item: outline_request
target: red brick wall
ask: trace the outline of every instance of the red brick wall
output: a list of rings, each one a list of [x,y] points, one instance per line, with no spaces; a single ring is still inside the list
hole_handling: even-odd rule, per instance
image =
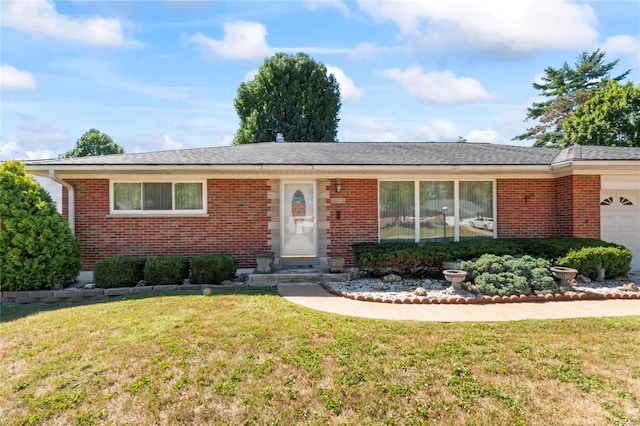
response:
[[[267,214],[270,208],[267,196],[267,180],[207,180],[208,217],[109,217],[109,181],[105,179],[68,180],[74,186],[76,195],[76,234],[81,242],[83,262],[82,270],[92,270],[96,261],[103,258],[118,255],[141,256],[153,256],[171,254],[190,256],[209,253],[230,253],[237,259],[240,267],[255,267],[255,252],[268,249],[267,242],[269,235]]]
[[[330,224],[327,234],[330,241],[328,252],[328,257],[345,257],[345,266],[354,266],[354,259],[351,244],[355,242],[369,241],[378,242],[378,184],[376,179],[342,179],[342,189],[340,193],[335,192],[335,180],[332,180],[326,190],[330,192],[330,197],[327,203]],[[344,199],[344,203],[332,203],[331,199]],[[340,210],[340,220],[335,217]]]
[[[76,194],[76,234],[81,242],[83,257],[83,270],[91,270],[98,259],[118,255],[154,256],[168,254],[190,256],[207,253],[229,253],[238,259],[240,267],[255,267],[255,252],[269,249],[268,244],[270,233],[268,226],[270,206],[267,194],[269,188],[266,180],[251,179],[237,180],[221,180],[211,179],[207,181],[208,217],[109,217],[109,181],[105,179],[68,180],[74,186]],[[570,236],[600,238],[599,176],[569,176],[555,179],[497,179],[497,232],[499,238],[522,237]],[[335,181],[331,180],[326,189],[330,194],[327,203],[329,222],[327,256],[344,258],[348,267],[354,264],[351,246],[354,242],[378,240],[378,208],[377,199],[378,185],[376,179],[342,179],[342,192],[335,192]],[[63,190],[63,206],[66,214],[67,193]],[[335,218],[340,210],[340,219]]]
[[[561,236],[567,236],[593,238],[600,238],[600,175],[573,175],[556,179],[556,199],[558,200],[556,210],[556,235]]]
[[[497,179],[497,216],[498,238],[563,236],[600,238],[600,209],[599,205],[600,189],[600,177],[596,175],[578,175],[551,179]]]
[[[553,179],[498,179],[496,183],[497,193],[497,230],[498,238],[539,237],[553,236],[555,232],[555,192]]]

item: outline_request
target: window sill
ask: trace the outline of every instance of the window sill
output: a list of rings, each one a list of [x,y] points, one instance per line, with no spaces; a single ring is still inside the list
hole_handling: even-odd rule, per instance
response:
[[[105,218],[147,218],[170,217],[209,217],[209,214],[205,213],[186,213],[172,212],[170,213],[138,213],[140,214],[132,213],[115,213],[107,214]]]

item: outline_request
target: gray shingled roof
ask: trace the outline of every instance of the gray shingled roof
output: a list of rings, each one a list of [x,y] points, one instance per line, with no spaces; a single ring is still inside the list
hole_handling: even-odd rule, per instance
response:
[[[235,146],[203,148],[168,151],[61,159],[28,161],[27,166],[91,166],[198,165],[227,165],[231,166],[266,165],[406,165],[546,165],[571,160],[640,160],[640,148],[582,147],[575,147],[565,150],[478,143],[433,143],[429,142],[417,143],[281,143],[269,142],[263,143]]]

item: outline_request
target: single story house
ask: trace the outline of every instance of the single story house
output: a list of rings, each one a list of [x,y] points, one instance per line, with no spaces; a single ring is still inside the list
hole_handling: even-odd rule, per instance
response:
[[[168,254],[195,255],[207,253],[229,253],[236,257],[241,268],[256,267],[256,253],[273,250],[276,260],[283,263],[299,261],[322,262],[331,257],[345,257],[347,267],[355,263],[350,244],[362,241],[414,241],[435,242],[482,238],[569,236],[596,238],[623,244],[633,251],[633,269],[640,269],[640,148],[576,146],[563,150],[478,143],[314,143],[268,142],[257,144],[77,158],[27,161],[26,166],[30,174],[51,178],[63,186],[63,212],[82,245],[82,270],[89,274],[97,260],[116,255],[154,256]]]

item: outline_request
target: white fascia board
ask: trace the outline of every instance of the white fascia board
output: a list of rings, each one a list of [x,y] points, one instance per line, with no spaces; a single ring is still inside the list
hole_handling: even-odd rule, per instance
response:
[[[79,178],[102,178],[132,174],[149,175],[189,175],[198,174],[214,178],[235,177],[245,175],[254,178],[306,174],[318,177],[334,177],[338,174],[345,176],[365,176],[376,177],[384,175],[412,175],[421,174],[464,175],[481,175],[492,176],[509,174],[518,175],[529,174],[550,175],[548,165],[499,166],[479,165],[470,166],[460,165],[355,165],[235,165],[180,165],[96,166],[91,165],[73,166],[66,165],[56,166],[34,165],[27,168],[28,173],[40,176],[48,176],[52,169],[59,177],[68,179]]]

